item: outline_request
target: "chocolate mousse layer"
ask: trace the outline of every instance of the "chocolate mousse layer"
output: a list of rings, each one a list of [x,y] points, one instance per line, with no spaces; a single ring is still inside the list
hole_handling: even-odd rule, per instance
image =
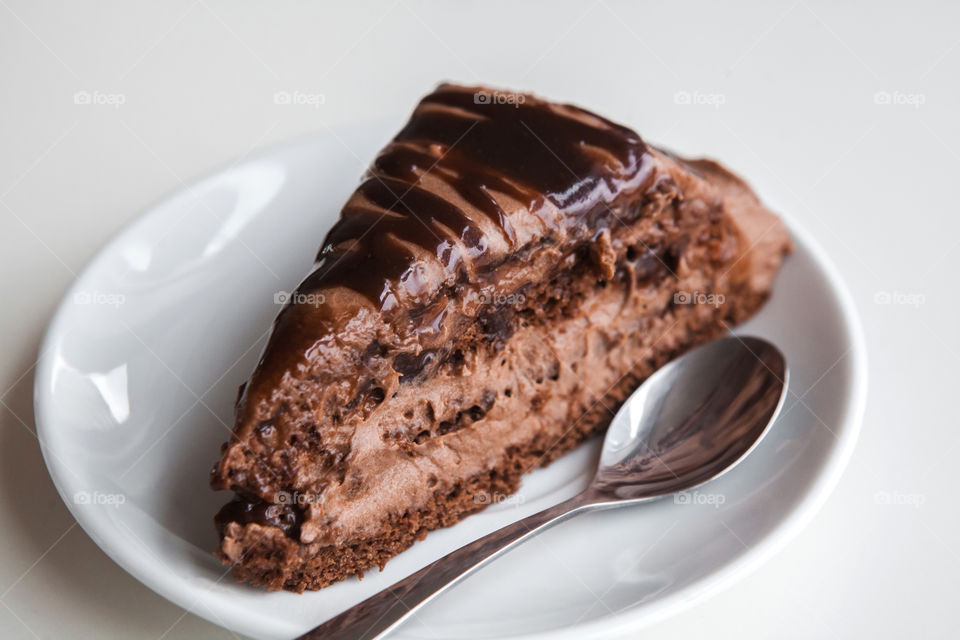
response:
[[[323,244],[315,268],[281,312],[259,364],[238,399],[236,428],[212,474],[212,486],[237,493],[216,517],[221,539],[218,554],[238,579],[275,589],[316,589],[383,563],[437,527],[447,526],[517,490],[524,472],[543,466],[604,429],[621,402],[659,365],[752,315],[764,303],[790,242],[782,222],[762,206],[744,182],[709,160],[686,161],[646,145],[634,132],[577,107],[550,103],[529,95],[445,85],[421,101],[407,125],[376,159]]]

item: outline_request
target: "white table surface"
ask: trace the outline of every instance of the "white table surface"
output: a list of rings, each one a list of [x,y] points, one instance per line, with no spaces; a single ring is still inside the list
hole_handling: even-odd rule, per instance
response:
[[[418,98],[443,78],[527,89],[599,111],[682,153],[713,155],[745,175],[772,207],[788,213],[817,237],[845,276],[863,318],[870,358],[869,402],[863,432],[849,468],[816,520],[771,561],[728,591],[644,632],[647,638],[955,637],[960,567],[960,513],[955,490],[960,440],[956,408],[960,254],[956,187],[960,165],[960,7],[943,3],[814,2],[696,3],[623,3],[612,0],[523,5],[516,1],[447,3],[400,0],[375,5],[197,0],[82,2],[0,0],[0,423],[0,636],[6,638],[218,638],[232,635],[153,594],[109,560],[72,520],[47,475],[34,431],[31,384],[40,337],[56,304],[83,265],[117,230],[164,195],[259,148],[332,125],[387,115],[401,121]],[[275,104],[279,91],[298,95],[304,104]]]

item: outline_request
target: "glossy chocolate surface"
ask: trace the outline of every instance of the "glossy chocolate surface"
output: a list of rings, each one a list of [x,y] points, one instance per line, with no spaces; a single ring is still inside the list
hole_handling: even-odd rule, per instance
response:
[[[232,501],[223,506],[215,517],[215,524],[219,533],[223,536],[223,530],[228,522],[237,522],[242,524],[253,523],[280,528],[287,535],[295,538],[298,532],[301,517],[301,513],[290,505],[282,504],[273,504],[257,499],[249,499],[236,495]]]
[[[407,125],[377,158],[321,248],[317,268],[301,286],[301,292],[342,285],[360,293],[382,308],[389,305],[391,287],[398,283],[416,297],[427,289],[411,267],[420,251],[434,255],[449,275],[461,278],[465,263],[481,269],[495,258],[488,253],[488,228],[496,229],[511,252],[519,248],[512,218],[502,204],[506,197],[535,215],[548,207],[562,212],[560,225],[576,225],[598,209],[605,210],[621,193],[639,188],[652,164],[646,145],[635,132],[576,107],[552,104],[527,95],[444,85],[421,101]],[[444,182],[466,205],[454,203],[421,183],[425,173]],[[556,219],[543,214],[541,221],[548,229],[558,227]]]

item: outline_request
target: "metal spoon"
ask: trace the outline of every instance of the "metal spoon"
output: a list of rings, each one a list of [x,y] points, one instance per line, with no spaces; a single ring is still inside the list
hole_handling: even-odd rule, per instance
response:
[[[301,638],[333,640],[382,638],[431,600],[495,558],[566,518],[587,511],[637,504],[693,488],[719,476],[740,462],[760,441],[781,408],[787,385],[787,369],[784,357],[776,347],[760,338],[730,337],[711,342],[662,367],[650,377],[624,403],[608,427],[596,476],[588,488],[573,498],[500,529],[453,552],[310,631]]]

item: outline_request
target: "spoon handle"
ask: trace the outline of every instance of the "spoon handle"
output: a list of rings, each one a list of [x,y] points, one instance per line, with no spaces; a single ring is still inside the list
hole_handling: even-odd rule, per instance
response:
[[[417,572],[365,600],[300,637],[300,640],[373,640],[381,637],[417,612],[420,607],[500,555],[569,516],[582,511],[590,505],[580,495],[504,527],[458,549],[426,566]]]

